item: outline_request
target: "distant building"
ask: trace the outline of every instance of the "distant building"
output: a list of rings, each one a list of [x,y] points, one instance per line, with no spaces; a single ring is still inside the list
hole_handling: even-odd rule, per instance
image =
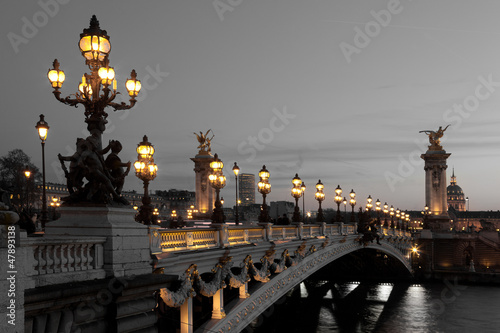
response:
[[[460,186],[457,185],[457,183],[456,178],[454,174],[454,169],[451,178],[450,184],[447,188],[447,196],[448,208],[452,207],[457,211],[466,211],[466,202],[465,197],[463,191]]]
[[[270,203],[270,207],[269,214],[271,218],[276,219],[279,217],[283,216],[283,214],[285,214],[290,218],[292,217],[294,210],[295,205],[293,202],[285,201],[274,201]]]
[[[247,206],[255,204],[255,187],[256,189],[255,180],[255,176],[256,175],[252,174],[243,173],[238,176],[239,180],[239,198],[241,202],[240,206]]]
[[[174,189],[169,189],[168,191],[162,190],[158,190],[155,192],[156,196],[161,197],[166,209],[169,210],[175,209],[176,210],[185,210],[190,209],[191,205],[195,205],[196,198],[195,200],[195,191],[180,190]]]

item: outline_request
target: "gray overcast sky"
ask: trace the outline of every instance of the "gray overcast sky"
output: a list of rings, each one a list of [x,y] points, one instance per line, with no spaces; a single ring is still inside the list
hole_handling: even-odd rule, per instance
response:
[[[500,121],[500,4],[496,1],[377,1],[222,0],[136,1],[88,1],[64,0],[19,1],[9,0],[0,15],[2,72],[0,108],[3,117],[0,156],[15,148],[22,148],[37,165],[41,165],[40,143],[34,127],[40,113],[45,113],[50,130],[46,145],[47,179],[53,182],[64,182],[56,155],[69,153],[75,148],[76,137],[86,137],[83,109],[65,106],[54,99],[46,74],[56,57],[67,75],[62,90],[63,96],[75,93],[83,72],[89,72],[78,49],[79,36],[94,13],[111,38],[110,62],[118,74],[118,90],[125,93],[124,82],[134,68],[144,85],[136,107],[126,112],[109,110],[109,124],[102,140],[117,139],[123,143],[122,160],[136,160],[135,148],[145,133],[155,146],[159,175],[151,184],[152,190],[173,188],[194,190],[193,162],[188,159],[197,154],[197,140],[193,133],[210,129],[215,133],[212,148],[224,162],[228,183],[222,194],[230,205],[234,202],[234,184],[231,167],[236,160],[242,172],[255,173],[265,164],[271,174],[272,191],[269,201],[290,200],[291,180],[296,172],[306,182],[306,209],[316,209],[312,188],[320,178],[325,185],[327,197],[323,207],[333,207],[333,190],[339,183],[346,194],[353,188],[363,204],[368,195],[403,209],[420,209],[425,205],[423,162],[417,157],[426,150],[427,137],[419,130],[437,130],[438,126],[450,124],[442,144],[450,154],[447,183],[453,166],[460,185],[470,199],[470,209],[499,209],[498,200],[500,150],[498,129]],[[142,185],[131,172],[124,188],[140,190]]]

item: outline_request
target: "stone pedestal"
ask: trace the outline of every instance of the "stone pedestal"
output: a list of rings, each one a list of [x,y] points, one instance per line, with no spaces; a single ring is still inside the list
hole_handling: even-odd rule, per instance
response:
[[[196,208],[199,212],[202,217],[210,218],[212,211],[214,207],[215,197],[215,191],[210,185],[208,177],[210,173],[210,164],[213,160],[213,156],[208,152],[204,151],[200,151],[198,155],[191,159],[195,164],[194,170],[195,172],[195,182],[196,204]]]
[[[139,223],[134,220],[135,211],[129,208],[104,207],[60,207],[61,219],[47,223],[45,230],[46,236],[100,236],[108,238],[104,244],[104,268],[107,276],[113,276],[118,277],[145,274],[149,274],[152,270],[151,261],[151,254],[148,227]]]
[[[424,171],[425,169],[425,203],[428,205],[430,213],[429,218],[429,224],[431,229],[449,229],[450,218],[447,212],[446,172],[447,166],[446,160],[451,154],[443,150],[442,150],[429,149],[426,153],[421,155],[421,157],[425,162]]]

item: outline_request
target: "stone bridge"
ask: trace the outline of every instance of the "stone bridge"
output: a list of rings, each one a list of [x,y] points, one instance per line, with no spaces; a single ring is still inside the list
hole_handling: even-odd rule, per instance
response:
[[[335,260],[352,252],[364,249],[377,249],[399,261],[411,272],[410,254],[412,246],[410,233],[392,229],[382,229],[380,244],[373,242],[363,242],[362,236],[356,234],[357,225],[331,224],[322,223],[311,225],[299,223],[291,226],[274,226],[270,224],[261,224],[251,227],[233,227],[223,226],[203,230],[159,231],[161,252],[156,255],[158,261],[156,267],[166,273],[180,276],[180,288],[174,291],[164,288],[160,290],[161,299],[169,306],[180,307],[181,332],[193,332],[193,306],[192,297],[196,294],[214,298],[211,319],[199,328],[195,332],[237,332],[243,329],[270,306],[311,275]],[[226,286],[239,289],[239,297],[225,305],[223,293]],[[260,282],[249,289],[248,285],[251,280]],[[201,277],[206,272],[212,272],[208,277]]]
[[[380,229],[380,243],[364,242],[355,224],[298,223],[281,227],[270,223],[239,226],[213,225],[179,229],[162,229],[156,226],[145,226],[135,222],[129,210],[102,208],[84,212],[79,208],[66,208],[61,219],[48,224],[44,237],[26,237],[26,233],[17,229],[15,233],[15,315],[17,332],[157,332],[162,320],[161,311],[168,311],[175,316],[173,320],[182,332],[240,332],[254,319],[293,288],[326,265],[352,252],[365,249],[376,249],[397,260],[410,272],[412,240],[409,232],[393,229]],[[2,234],[1,254],[6,256],[8,249],[5,241],[11,234]],[[2,288],[9,288],[9,281],[2,277]],[[0,304],[7,307],[11,301],[5,297]],[[0,324],[7,328],[4,315]],[[203,312],[199,310],[200,299],[204,306]]]

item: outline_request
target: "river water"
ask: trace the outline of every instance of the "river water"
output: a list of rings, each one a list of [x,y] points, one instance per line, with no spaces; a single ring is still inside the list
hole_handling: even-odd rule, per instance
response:
[[[480,286],[462,285],[454,281],[445,280],[437,283],[415,284],[402,283],[388,284],[360,284],[355,282],[336,284],[324,282],[320,295],[308,294],[308,289],[303,283],[293,296],[283,298],[265,312],[244,331],[257,333],[286,332],[322,333],[331,332],[397,332],[468,332],[479,333],[500,332],[500,286]],[[316,289],[309,287],[313,294]]]

